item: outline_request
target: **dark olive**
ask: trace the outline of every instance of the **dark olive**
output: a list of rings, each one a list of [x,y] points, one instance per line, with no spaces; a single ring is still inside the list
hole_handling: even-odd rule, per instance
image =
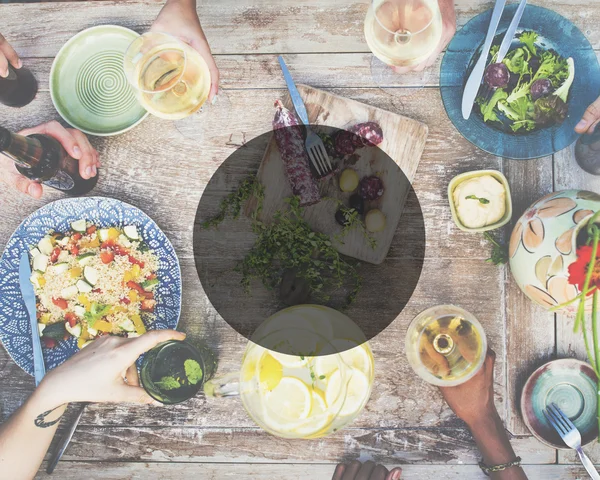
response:
[[[361,216],[364,212],[364,201],[362,197],[358,194],[354,194],[350,196],[349,201],[349,207],[355,209]]]
[[[344,208],[343,207],[339,209],[338,209],[335,214],[335,219],[338,224],[342,226],[345,226],[349,224],[349,222],[346,217]]]

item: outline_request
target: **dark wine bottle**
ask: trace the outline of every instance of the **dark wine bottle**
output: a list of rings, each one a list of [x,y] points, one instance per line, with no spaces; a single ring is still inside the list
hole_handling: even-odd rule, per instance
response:
[[[0,126],[0,152],[13,160],[18,171],[23,175],[28,178],[71,195],[84,195],[94,188],[98,179],[98,175],[88,179],[82,178],[79,172],[79,164],[77,160],[71,157],[57,140],[49,136],[38,134],[24,136],[12,133]]]
[[[37,81],[31,72],[26,68],[15,69],[9,65],[8,70],[8,77],[0,77],[0,103],[13,107],[22,107],[30,103],[36,95],[38,88]]]

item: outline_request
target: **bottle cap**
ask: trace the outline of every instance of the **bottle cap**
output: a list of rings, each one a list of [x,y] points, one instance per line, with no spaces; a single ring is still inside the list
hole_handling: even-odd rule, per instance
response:
[[[11,142],[12,138],[12,136],[11,132],[6,129],[2,127],[0,127],[0,151],[2,151],[6,150],[9,146]]]

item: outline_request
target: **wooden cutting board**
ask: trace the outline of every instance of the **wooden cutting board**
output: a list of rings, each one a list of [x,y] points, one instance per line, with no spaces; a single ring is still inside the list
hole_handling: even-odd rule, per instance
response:
[[[401,216],[405,200],[416,172],[428,133],[427,125],[403,116],[303,85],[297,85],[303,99],[312,125],[323,125],[345,129],[362,122],[375,121],[381,126],[384,140],[377,148],[363,148],[355,152],[361,157],[351,168],[356,170],[360,178],[377,174],[383,181],[385,189],[383,196],[374,201],[366,202],[365,212],[376,207],[383,212],[387,220],[385,230],[372,234],[377,243],[374,249],[359,229],[355,228],[346,235],[341,243],[335,238],[343,228],[335,221],[336,201],[322,200],[318,203],[304,208],[304,217],[313,230],[329,235],[336,249],[343,254],[369,263],[380,264],[386,257]],[[266,188],[260,220],[268,223],[277,211],[285,208],[284,198],[292,196],[292,191],[286,176],[284,166],[274,136],[268,145],[257,174],[259,180]],[[339,173],[333,177],[319,182],[321,197],[331,197],[343,200],[346,205],[351,194],[341,192],[338,185]],[[289,96],[283,102],[286,107],[295,112]],[[400,170],[391,162],[390,158],[398,165]]]

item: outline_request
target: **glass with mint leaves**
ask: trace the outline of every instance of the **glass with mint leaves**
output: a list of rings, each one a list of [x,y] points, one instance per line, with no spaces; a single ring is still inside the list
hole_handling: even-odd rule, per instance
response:
[[[158,345],[145,354],[142,363],[140,373],[141,385],[152,398],[164,404],[174,404],[182,402],[194,397],[203,386],[205,382],[211,378],[216,368],[216,363],[213,352],[202,344],[192,344],[187,339],[183,341],[171,340]]]

